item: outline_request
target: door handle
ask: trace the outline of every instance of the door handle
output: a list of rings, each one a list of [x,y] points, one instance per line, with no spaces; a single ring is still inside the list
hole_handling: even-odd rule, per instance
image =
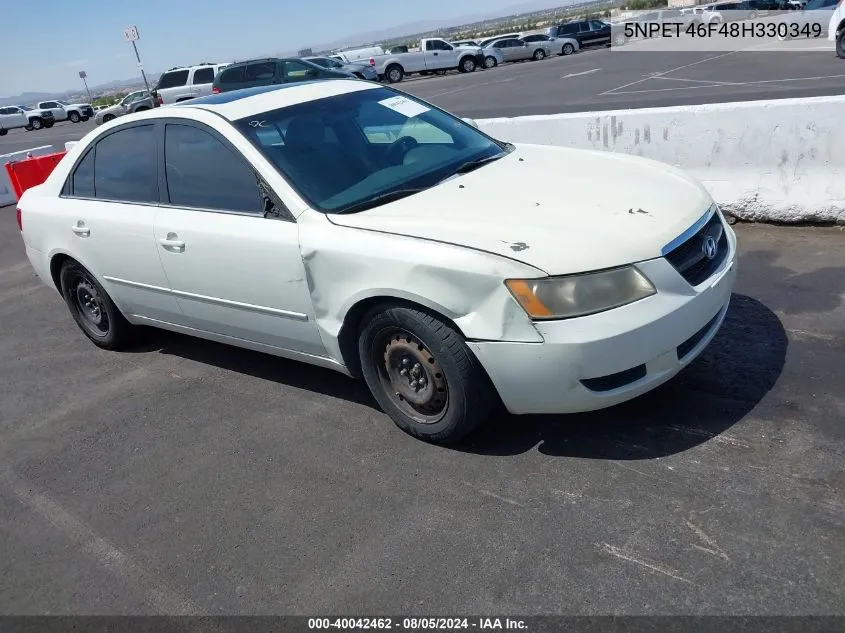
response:
[[[75,234],[81,237],[90,237],[90,229],[85,226],[84,222],[78,221],[76,225],[72,226],[71,229]]]
[[[436,52],[433,53],[434,56],[438,56],[438,53]]]
[[[171,232],[167,234],[167,237],[159,239],[159,243],[166,249],[170,250],[183,251],[185,248],[185,242],[179,239],[177,234]]]

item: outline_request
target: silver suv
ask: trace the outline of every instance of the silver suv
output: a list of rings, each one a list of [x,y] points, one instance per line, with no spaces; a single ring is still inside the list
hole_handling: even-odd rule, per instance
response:
[[[194,66],[172,68],[162,74],[153,90],[153,94],[160,105],[172,104],[202,96],[210,95],[214,78],[217,73],[229,64],[204,63]]]

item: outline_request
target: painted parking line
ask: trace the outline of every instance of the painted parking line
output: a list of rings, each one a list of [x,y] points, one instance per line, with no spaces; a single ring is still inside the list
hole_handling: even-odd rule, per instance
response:
[[[592,73],[599,72],[602,68],[596,68],[590,70],[574,73],[572,73],[562,76],[561,79],[565,79],[575,77],[592,74]]]
[[[721,84],[725,87],[737,87],[795,82],[806,81],[814,81],[828,79],[836,79],[845,78],[845,74],[841,75],[821,76],[794,78],[789,78],[765,80],[731,83]],[[672,88],[652,89],[628,91],[613,91],[609,94],[639,94],[691,90],[714,87],[713,84],[702,85],[686,86]],[[672,78],[656,77],[659,79],[670,79]]]

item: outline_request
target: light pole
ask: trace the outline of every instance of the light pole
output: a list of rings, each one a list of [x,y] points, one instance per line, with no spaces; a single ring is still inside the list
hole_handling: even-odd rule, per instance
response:
[[[79,77],[83,80],[85,87],[87,93],[89,98],[89,102],[90,104],[93,100],[90,91],[87,84],[87,75],[86,71],[82,70],[84,71],[79,71]]]

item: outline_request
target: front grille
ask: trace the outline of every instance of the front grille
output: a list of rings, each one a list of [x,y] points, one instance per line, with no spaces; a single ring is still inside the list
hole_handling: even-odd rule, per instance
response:
[[[728,255],[728,244],[727,233],[718,213],[714,213],[710,220],[690,238],[666,254],[665,257],[669,262],[691,285],[695,286],[703,282],[716,272]],[[716,245],[716,254],[708,253],[705,246],[711,237]]]

